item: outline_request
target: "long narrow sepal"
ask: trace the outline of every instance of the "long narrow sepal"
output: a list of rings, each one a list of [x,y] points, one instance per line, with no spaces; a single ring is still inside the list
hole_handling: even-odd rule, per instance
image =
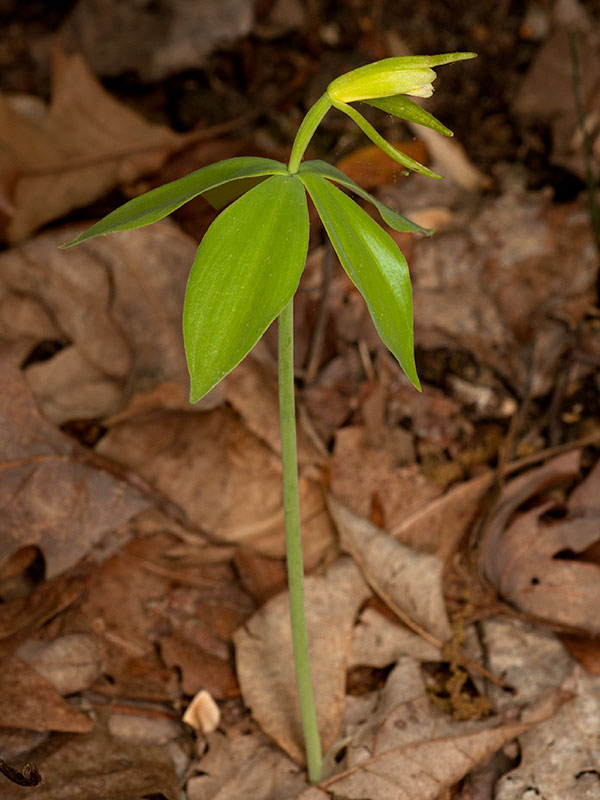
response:
[[[391,97],[365,100],[366,103],[396,117],[402,118],[432,129],[441,134],[450,137],[454,135],[452,131],[441,123],[437,118],[409,98],[403,95],[398,95]]]
[[[351,106],[345,103],[333,100],[332,105],[350,117],[361,129],[378,147],[395,161],[408,169],[432,178],[441,179],[442,177],[419,162],[406,155],[394,147],[382,137],[358,111]]]

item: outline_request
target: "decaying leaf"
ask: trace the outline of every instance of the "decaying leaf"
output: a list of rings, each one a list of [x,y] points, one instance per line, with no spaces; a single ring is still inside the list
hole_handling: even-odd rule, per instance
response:
[[[22,310],[28,320],[38,308],[49,321],[43,328],[33,327],[28,335],[29,350],[46,341],[54,342],[57,352],[50,358],[32,361],[24,371],[42,410],[54,423],[61,424],[72,419],[98,419],[120,412],[135,393],[150,393],[165,383],[181,386],[179,405],[187,407],[186,393],[188,382],[181,331],[181,309],[189,267],[197,244],[167,222],[141,231],[124,232],[112,238],[99,239],[67,252],[57,248],[80,229],[70,229],[42,235],[0,255],[0,337],[17,346],[24,336],[22,319],[14,310],[15,298],[24,297],[35,307]]]
[[[38,546],[45,560],[46,574],[50,578],[79,562],[103,536],[149,506],[148,500],[136,495],[112,476],[83,463],[76,443],[42,417],[37,410],[22,374],[6,357],[0,363],[3,387],[0,397],[0,457],[3,463],[0,497],[3,513],[0,522],[0,552],[4,559],[23,546]]]
[[[340,535],[342,548],[350,553],[360,568],[365,578],[376,593],[399,617],[403,622],[422,634],[430,634],[430,641],[438,643],[449,638],[451,633],[442,594],[441,579],[443,562],[435,556],[419,553],[404,546],[366,520],[354,514],[331,497],[329,506]]]
[[[346,719],[346,733],[353,738],[348,748],[347,765],[342,772],[325,781],[321,787],[336,797],[377,800],[433,800],[508,741],[552,714],[561,701],[561,696],[530,713],[526,722],[504,722],[492,719],[481,722],[455,722],[430,705],[418,664],[411,659],[402,659],[390,675],[382,692],[360,698],[349,698]]]
[[[415,241],[411,267],[413,285],[416,341],[426,349],[453,347],[471,353],[480,363],[490,366],[520,393],[529,385],[536,396],[549,391],[555,379],[557,361],[568,345],[569,328],[577,325],[595,299],[594,281],[597,268],[588,225],[580,202],[553,206],[549,197],[539,193],[506,195],[483,202],[477,216],[469,222],[469,229],[446,232],[443,239],[443,258],[440,254],[441,240],[426,238]],[[531,376],[531,350],[536,349],[534,372]],[[450,261],[452,270],[445,268]]]
[[[8,184],[0,187],[10,200],[13,211],[3,237],[14,243],[21,240],[45,223],[63,216],[72,209],[85,206],[115,187],[157,169],[169,154],[182,145],[183,137],[163,126],[151,124],[110,96],[88,69],[81,57],[56,50],[54,54],[52,102],[47,114],[41,121],[27,118],[13,109],[7,99],[0,95],[0,177],[11,178]]]
[[[304,762],[304,747],[296,691],[287,593],[283,593],[269,600],[234,636],[238,676],[244,701],[263,730],[297,761]],[[337,739],[344,709],[346,671],[356,613],[370,592],[354,563],[347,557],[335,563],[324,577],[311,576],[306,579],[305,602],[312,677],[322,746],[325,752]]]
[[[475,519],[483,498],[493,485],[494,477],[491,472],[486,472],[478,476],[451,488],[440,497],[435,498],[389,530],[389,535],[405,545],[419,552],[433,553],[444,561],[454,552],[460,541]]]
[[[98,451],[138,471],[143,477],[186,510],[189,518],[215,538],[250,546],[265,555],[281,557],[285,554],[280,463],[277,456],[247,428],[231,409],[216,409],[206,413],[165,412],[133,418],[113,427],[99,444]],[[321,489],[316,482],[300,477],[300,494],[304,555],[307,563],[313,563],[332,544],[333,532]]]
[[[600,565],[584,560],[583,553],[600,539],[600,508],[581,508],[582,499],[575,499],[581,515],[568,515],[561,521],[543,522],[543,515],[556,505],[555,501],[546,501],[518,515],[509,523],[510,518],[518,506],[544,489],[577,474],[580,453],[576,451],[559,457],[508,485],[505,495],[501,497],[491,519],[481,548],[481,558],[486,574],[500,594],[522,610],[535,616],[595,633],[600,633]],[[593,473],[590,481],[598,480]]]
[[[353,633],[352,646],[348,667],[367,665],[380,668],[387,666],[406,656],[422,661],[435,661],[443,659],[441,649],[426,640],[406,627],[388,619],[374,609],[367,607],[361,614]]]
[[[500,800],[524,800],[529,797],[542,797],[546,800],[582,800],[600,796],[597,773],[600,756],[598,733],[600,726],[600,678],[589,674],[575,665],[555,635],[537,626],[515,620],[492,618],[483,623],[484,638],[491,669],[514,687],[515,693],[511,696],[497,687],[490,687],[493,702],[501,709],[510,709],[516,699],[521,703],[533,703],[552,687],[560,686],[574,697],[548,719],[519,736],[521,757],[519,766],[504,776],[498,784],[494,796]]]
[[[17,652],[17,657],[29,664],[39,674],[51,683],[61,695],[68,695],[90,687],[102,672],[104,652],[100,641],[89,633],[74,633],[58,637],[52,641],[32,640],[25,642]]]
[[[208,752],[199,763],[200,775],[191,778],[186,785],[186,793],[189,800],[240,800],[244,798],[260,800],[290,800],[306,786],[305,771],[292,762],[289,757],[271,743],[256,730],[250,735],[234,731],[228,735],[218,732],[207,737]]]
[[[41,753],[36,763],[44,781],[35,791],[37,797],[46,800],[105,800],[111,798],[122,800],[142,800],[149,797],[160,797],[169,800],[179,800],[180,793],[170,757],[164,748],[136,744],[113,740],[107,733],[102,724],[98,723],[94,731],[88,735],[68,738],[61,746],[51,747]],[[7,784],[2,786],[2,800],[20,800],[23,796],[23,789]]]
[[[427,503],[441,494],[442,488],[426,478],[419,466],[413,463],[398,466],[401,451],[400,447],[373,446],[369,441],[368,432],[364,426],[344,426],[336,432],[334,450],[330,465],[331,477],[331,492],[337,500],[355,513],[369,518],[375,497],[382,506],[384,528],[393,527],[410,514],[415,513]],[[388,440],[397,439],[396,435],[388,430]]]
[[[2,700],[0,707],[0,726],[12,728],[24,728],[37,731],[61,731],[77,733],[88,733],[93,727],[92,720],[85,714],[69,705],[49,682],[23,661],[15,657],[9,657],[2,660],[0,667],[0,693]]]

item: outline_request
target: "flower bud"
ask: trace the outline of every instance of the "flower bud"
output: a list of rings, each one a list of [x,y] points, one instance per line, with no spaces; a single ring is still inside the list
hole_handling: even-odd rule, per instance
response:
[[[328,85],[327,92],[332,101],[351,103],[357,101],[404,95],[409,95],[426,98],[433,94],[433,82],[437,76],[432,67],[474,57],[474,53],[449,53],[435,56],[412,56],[387,58],[358,68],[337,78]]]
[[[336,79],[329,85],[327,90],[329,95],[332,99],[348,103],[356,101],[405,94],[423,97],[430,97],[433,92],[432,82],[436,76],[435,71],[429,68],[419,69],[398,69],[388,62],[396,62],[400,59],[387,59],[352,71]]]

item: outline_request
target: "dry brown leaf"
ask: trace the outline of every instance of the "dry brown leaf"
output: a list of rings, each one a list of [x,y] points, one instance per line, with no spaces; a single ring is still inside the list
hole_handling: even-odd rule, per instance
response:
[[[30,640],[24,643],[16,653],[17,657],[28,664],[50,683],[62,695],[72,694],[90,687],[103,672],[104,650],[98,638],[86,633],[74,633],[58,637],[50,641]]]
[[[91,719],[85,714],[69,705],[49,682],[23,661],[15,657],[9,657],[2,660],[0,667],[0,695],[2,699],[0,706],[0,727],[23,728],[39,731],[61,731],[77,733],[87,733],[92,730],[93,724]]]
[[[300,768],[256,730],[249,734],[228,731],[228,735],[216,733],[208,737],[209,751],[199,762],[200,775],[191,778],[186,785],[187,800],[243,800],[290,800],[306,786],[305,770]]]
[[[304,749],[293,663],[288,596],[286,592],[270,600],[234,636],[238,677],[244,701],[263,730],[297,761],[304,762]],[[344,709],[346,671],[355,616],[360,606],[371,593],[351,559],[344,558],[335,563],[324,577],[307,577],[305,589],[305,604],[310,652],[311,669],[322,747],[325,752],[337,739]]]
[[[277,371],[274,365],[264,363],[251,352],[244,360],[227,378],[225,389],[225,398],[241,416],[250,430],[257,436],[268,444],[272,451],[279,454],[281,449],[280,440]],[[315,446],[305,433],[303,427],[298,425],[298,463],[301,470],[305,466],[323,463],[324,455]]]
[[[58,245],[79,233],[79,228],[42,235],[0,255],[0,297],[13,298],[25,295],[53,321],[54,332],[33,329],[39,338],[34,341],[57,340],[61,348],[52,358],[32,363],[25,371],[43,412],[57,424],[73,419],[101,418],[120,411],[135,393],[151,392],[165,382],[177,384],[187,391],[188,381],[181,331],[181,311],[187,278],[196,248],[196,243],[166,222],[141,231],[124,232],[114,237],[103,237],[66,252],[58,250]],[[23,321],[6,319],[2,333],[5,340],[18,343],[23,336]],[[179,402],[187,407],[187,398],[181,397]]]
[[[112,428],[97,447],[100,452],[133,468],[165,495],[176,502],[199,527],[218,539],[247,545],[268,556],[280,557],[285,555],[281,477],[279,458],[251,432],[231,409],[216,409],[206,413],[167,412],[131,419]],[[304,553],[307,563],[314,563],[332,545],[333,533],[322,492],[317,483],[301,477],[299,485]]]
[[[194,695],[202,689],[206,689],[216,698],[220,700],[234,697],[238,695],[239,691],[233,666],[229,659],[223,659],[200,649],[184,639],[179,635],[173,635],[159,639],[162,660],[169,666],[176,666],[181,674],[181,683],[183,692],[187,695]]]
[[[182,736],[183,732],[182,725],[171,710],[161,710],[154,708],[147,711],[135,706],[128,708],[120,704],[111,713],[107,723],[108,731],[113,738],[123,742],[152,745],[164,746]]]
[[[527,473],[509,484],[491,516],[481,547],[481,560],[485,573],[499,593],[522,610],[533,615],[596,633],[600,632],[598,613],[600,606],[600,566],[577,558],[600,539],[600,515],[592,510],[585,516],[568,516],[559,522],[545,523],[541,520],[544,514],[556,505],[555,501],[546,501],[519,515],[509,524],[511,516],[521,504],[550,486],[577,475],[580,455],[578,450],[558,457],[544,466]],[[581,501],[576,498],[575,503],[580,507]],[[590,481],[596,482],[593,474]]]
[[[361,186],[368,189],[387,183],[393,183],[406,174],[406,170],[375,145],[364,145],[346,156],[336,163],[336,167]],[[424,164],[428,163],[427,150],[423,141],[418,141],[411,142],[390,142],[394,147],[406,155]]]
[[[557,637],[548,630],[515,619],[496,618],[483,621],[485,646],[491,669],[515,688],[512,696],[498,687],[490,686],[492,700],[499,709],[509,712],[515,700],[528,704],[543,696],[551,687],[560,687],[574,695],[572,701],[566,704],[553,716],[519,737],[521,758],[519,766],[500,781],[493,796],[499,800],[520,800],[530,797],[542,797],[548,800],[581,800],[598,797],[597,769],[600,753],[597,733],[600,727],[600,678],[586,674],[581,668],[575,665]]]
[[[495,586],[500,594],[523,611],[532,615],[599,634],[600,630],[600,566],[575,560],[575,555],[582,552],[600,539],[600,517],[570,520],[552,525],[545,524],[540,520],[544,513],[556,505],[551,501],[521,515],[504,531],[502,538],[502,554],[497,563],[498,579]],[[558,557],[562,553],[568,553],[565,559]]]
[[[0,95],[0,150],[4,151],[0,165],[0,176],[5,176],[3,190],[10,200],[13,210],[5,232],[5,238],[13,243],[21,240],[46,223],[63,216],[73,209],[87,205],[116,186],[133,181],[141,175],[158,169],[169,154],[182,145],[183,137],[163,126],[149,123],[134,112],[111,97],[92,74],[79,55],[68,55],[57,49],[54,55],[52,101],[46,116],[40,121],[27,118],[13,109],[7,99]]]
[[[336,433],[334,450],[330,465],[331,475],[330,489],[335,498],[357,514],[369,519],[374,502],[379,502],[382,507],[384,528],[393,527],[442,493],[442,488],[428,480],[417,465],[398,466],[398,449],[373,446],[369,442],[367,432],[363,426],[345,426]]]
[[[76,443],[44,419],[37,410],[22,374],[6,357],[0,363],[4,391],[0,395],[0,457],[2,461],[2,480],[0,484],[0,501],[3,511],[0,527],[0,552],[5,559],[22,546],[37,546],[44,556],[47,576],[53,577],[77,563],[109,532],[149,506],[148,501],[130,491],[127,486],[106,473],[87,466]]]
[[[388,531],[389,535],[416,551],[434,554],[445,561],[454,553],[460,541],[475,519],[483,499],[494,483],[494,476],[492,472],[486,472],[477,477],[453,487],[440,497],[435,498]]]
[[[153,5],[140,7],[137,0],[103,0],[101,7],[93,0],[79,0],[70,6],[70,10],[60,30],[59,37],[69,50],[82,51],[97,72],[104,76],[119,76],[134,71],[145,85],[161,81],[171,75],[201,68],[209,55],[224,45],[231,45],[252,31],[254,19],[254,6],[250,0],[223,0],[219,4],[178,2],[169,0]],[[234,102],[228,95],[228,103]]]
[[[362,698],[349,698],[346,731],[353,738],[348,748],[348,764],[344,771],[323,782],[322,788],[336,797],[377,800],[435,800],[444,789],[451,787],[475,766],[485,760],[505,743],[552,714],[563,698],[557,695],[538,709],[532,709],[526,722],[499,723],[492,719],[481,722],[455,722],[430,705],[418,665],[412,659],[402,659],[390,675],[382,692]]]
[[[358,624],[354,627],[351,652],[348,667],[352,667],[365,665],[383,668],[399,660],[399,658],[407,656],[419,661],[435,661],[442,660],[442,653],[440,648],[425,640],[405,626],[388,619],[373,608],[367,607],[361,614]]]
[[[37,799],[46,800],[104,800],[111,798],[122,800],[142,800],[149,797],[163,797],[167,800],[179,800],[180,792],[169,754],[164,748],[140,745],[112,740],[102,728],[99,723],[90,735],[69,738],[62,744],[41,751],[36,763],[44,782],[34,790]],[[2,800],[21,800],[24,789],[7,783],[2,786]]]
[[[365,519],[358,516],[330,497],[329,507],[339,532],[342,548],[352,556],[369,584],[378,596],[395,612],[404,623],[421,634],[430,635],[428,640],[437,645],[449,638],[451,632],[443,598],[441,581],[443,562],[435,556],[416,552],[399,543]]]
[[[449,231],[442,236],[416,240],[411,265],[411,277],[413,282],[416,342],[427,349],[452,347],[470,352],[480,362],[491,367],[519,392],[530,386],[533,395],[541,395],[550,390],[555,379],[557,361],[568,345],[569,329],[576,326],[595,299],[594,283],[597,266],[581,200],[553,207],[549,196],[538,193],[509,194],[482,202],[477,216],[469,222],[469,229]],[[532,349],[535,356],[532,375]]]

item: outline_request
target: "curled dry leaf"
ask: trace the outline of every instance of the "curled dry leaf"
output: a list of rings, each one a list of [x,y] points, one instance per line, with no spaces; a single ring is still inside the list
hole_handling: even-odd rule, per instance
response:
[[[133,111],[111,97],[92,74],[80,56],[66,54],[56,49],[53,60],[52,101],[46,116],[40,121],[28,118],[12,108],[7,99],[0,95],[0,177],[11,178],[0,190],[8,199],[13,211],[3,236],[11,243],[19,241],[44,224],[63,216],[73,209],[86,206],[115,187],[159,168],[167,156],[182,145],[184,138],[165,127],[149,123]]]
[[[88,553],[105,535],[148,507],[148,501],[134,494],[125,485],[106,473],[81,463],[78,445],[39,414],[21,372],[6,357],[0,361],[3,389],[0,395],[0,456],[3,468],[0,486],[0,502],[3,512],[0,522],[0,552],[4,558],[24,546],[38,546],[45,560],[46,576],[52,577],[74,565]]]
[[[334,499],[329,498],[329,507],[339,532],[342,548],[352,556],[369,584],[376,593],[398,616],[407,625],[436,644],[449,638],[451,631],[444,604],[441,581],[443,562],[435,556],[419,553],[401,544],[363,518],[357,516]]]
[[[559,457],[509,484],[491,517],[482,545],[481,560],[485,573],[500,594],[525,612],[557,623],[582,629],[596,634],[600,633],[600,565],[587,562],[580,556],[600,539],[600,508],[587,508],[584,516],[569,515],[559,522],[545,523],[542,516],[557,504],[553,501],[544,502],[518,516],[509,525],[509,520],[520,505],[543,490],[577,474],[580,454],[576,451]],[[575,498],[574,504],[582,511],[582,500]],[[598,481],[594,472],[589,480]],[[586,492],[581,490],[580,499]]]
[[[492,718],[483,722],[455,722],[430,704],[418,665],[411,659],[402,659],[390,675],[382,692],[360,698],[349,698],[346,720],[346,733],[351,737],[345,770],[322,783],[323,796],[376,800],[435,800],[445,788],[449,788],[508,741],[552,714],[563,698],[558,696],[538,709],[532,709],[527,722],[502,723]]]
[[[234,636],[238,676],[244,701],[263,730],[298,762],[304,761],[304,746],[297,698],[289,617],[289,600],[286,592],[269,600]],[[343,558],[334,564],[324,577],[311,576],[306,579],[305,601],[311,668],[322,747],[326,751],[337,740],[344,708],[346,672],[356,613],[370,592],[358,569],[349,558]]]

